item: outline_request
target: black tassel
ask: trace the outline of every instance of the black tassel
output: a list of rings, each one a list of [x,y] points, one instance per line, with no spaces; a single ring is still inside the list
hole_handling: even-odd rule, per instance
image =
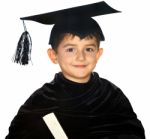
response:
[[[29,63],[30,60],[31,62],[31,55],[32,45],[32,41],[29,33],[27,32],[26,27],[24,23],[24,22],[23,20],[24,30],[25,30],[22,34],[19,40],[17,47],[16,52],[14,56],[13,61],[16,63],[18,63],[22,65],[25,65]]]

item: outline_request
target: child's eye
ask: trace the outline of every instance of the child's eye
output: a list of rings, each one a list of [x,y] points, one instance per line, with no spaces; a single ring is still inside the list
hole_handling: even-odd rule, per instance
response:
[[[65,50],[67,51],[65,52],[74,52],[76,50],[73,48],[69,48]]]
[[[86,51],[89,52],[94,52],[96,50],[93,48],[86,48]]]

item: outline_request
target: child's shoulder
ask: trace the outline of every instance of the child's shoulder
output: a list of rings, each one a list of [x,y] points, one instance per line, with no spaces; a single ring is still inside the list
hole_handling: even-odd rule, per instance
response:
[[[106,87],[109,89],[116,90],[121,90],[118,86],[109,80],[103,77],[100,77],[99,75],[99,79],[101,86]]]
[[[25,102],[24,105],[30,106],[30,105],[37,107],[39,107],[48,103],[55,101],[56,97],[55,96],[56,92],[55,94],[55,89],[54,89],[55,87],[53,83],[51,81],[50,83],[46,83],[32,93],[29,97]]]
[[[99,81],[101,86],[101,90],[108,94],[110,94],[121,98],[124,99],[128,100],[128,99],[120,87],[119,87],[115,84],[109,80],[105,78],[101,77],[99,77]]]

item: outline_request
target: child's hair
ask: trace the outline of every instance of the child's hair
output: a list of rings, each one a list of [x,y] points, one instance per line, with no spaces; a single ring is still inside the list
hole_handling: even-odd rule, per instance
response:
[[[98,44],[99,46],[100,41],[104,41],[105,39],[102,31],[100,27],[96,21],[94,19],[90,18],[84,20],[83,18],[81,19],[77,19],[73,20],[73,19],[68,21],[68,20],[63,21],[56,24],[54,26],[52,29],[49,42],[54,50],[57,51],[57,48],[59,44],[63,39],[66,35],[67,34],[74,36],[78,36],[80,39],[84,39],[84,38],[88,37],[90,38],[95,37]]]

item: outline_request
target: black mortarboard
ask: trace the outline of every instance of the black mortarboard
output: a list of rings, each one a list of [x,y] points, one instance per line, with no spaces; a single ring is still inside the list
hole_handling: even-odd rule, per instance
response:
[[[101,2],[85,5],[71,8],[42,14],[25,17],[20,18],[23,22],[24,23],[24,20],[30,20],[38,22],[43,24],[47,24],[52,25],[50,24],[55,24],[52,30],[52,32],[55,32],[55,35],[58,30],[62,32],[66,32],[67,34],[67,30],[70,31],[69,29],[73,30],[74,33],[75,31],[80,29],[83,30],[91,30],[91,29],[94,23],[98,27],[100,39],[102,41],[104,40],[104,36],[102,31],[100,27],[95,20],[94,21],[91,17],[108,14],[120,12],[121,11],[118,11],[109,6],[106,2],[102,1]],[[28,64],[28,63],[31,59],[31,47],[32,43],[31,42],[31,38],[29,34],[26,29],[25,24],[24,25],[24,33],[22,34],[18,43],[18,45],[15,56],[14,57],[14,62],[19,63],[23,65]],[[54,37],[51,32],[51,35],[49,43],[51,44]],[[92,26],[91,24],[92,22]]]

